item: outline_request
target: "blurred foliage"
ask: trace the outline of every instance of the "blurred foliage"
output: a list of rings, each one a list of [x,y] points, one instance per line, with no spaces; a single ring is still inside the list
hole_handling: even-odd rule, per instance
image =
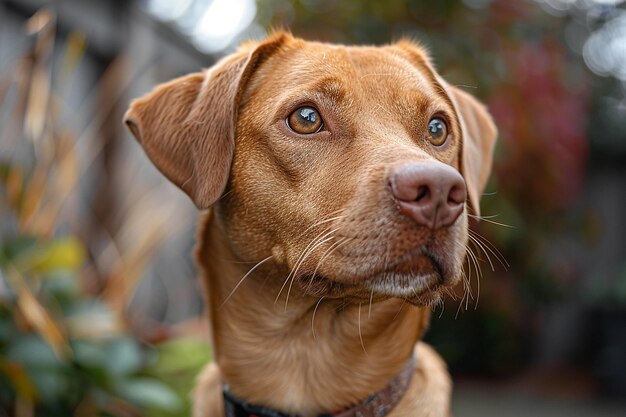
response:
[[[17,416],[149,416],[164,417],[190,414],[189,395],[195,376],[210,357],[210,350],[206,343],[197,339],[160,337],[157,343],[149,343],[130,327],[124,307],[128,298],[128,288],[142,272],[140,260],[151,254],[150,249],[142,250],[142,242],[149,241],[148,249],[159,242],[153,235],[137,236],[132,250],[118,261],[113,271],[118,278],[109,280],[99,293],[94,293],[86,280],[88,248],[78,237],[73,221],[77,208],[72,194],[81,179],[76,135],[62,127],[58,96],[51,81],[50,57],[55,39],[54,15],[42,10],[28,21],[27,27],[33,42],[33,48],[15,62],[22,72],[2,74],[0,83],[14,93],[9,104],[12,123],[3,124],[0,134],[5,146],[0,163],[0,210],[3,214],[0,229],[0,415]],[[77,43],[70,43],[64,70],[72,72],[83,50],[80,36]]]

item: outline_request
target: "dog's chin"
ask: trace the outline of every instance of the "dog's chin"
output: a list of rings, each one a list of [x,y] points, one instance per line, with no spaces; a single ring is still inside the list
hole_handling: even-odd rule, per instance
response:
[[[457,281],[452,277],[445,276],[445,269],[432,257],[425,255],[410,256],[409,258],[391,268],[357,280],[353,283],[345,283],[343,279],[319,275],[306,275],[299,280],[304,289],[308,294],[319,297],[336,298],[342,298],[348,301],[360,302],[379,301],[391,298],[399,298],[417,306],[426,306],[438,303],[442,298],[446,282]]]
[[[370,292],[386,298],[399,298],[417,306],[423,306],[435,304],[441,299],[442,288],[441,279],[436,273],[424,274],[417,274],[385,273],[369,281],[366,285],[370,288]]]
[[[431,305],[440,301],[445,281],[449,281],[444,275],[445,271],[436,259],[427,255],[420,254],[410,257],[391,269],[375,275],[365,281],[364,286],[372,293],[388,297],[400,298],[412,304],[419,306]]]

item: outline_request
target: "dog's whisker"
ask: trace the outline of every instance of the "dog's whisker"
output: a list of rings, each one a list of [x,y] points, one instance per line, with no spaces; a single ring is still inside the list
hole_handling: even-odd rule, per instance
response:
[[[469,213],[467,213],[468,216],[474,218],[482,220],[485,219],[493,219],[499,217],[499,214],[487,215],[477,215]]]
[[[386,271],[387,269],[388,264],[389,260],[389,242],[388,240],[385,246],[385,253],[383,257],[383,271]],[[373,301],[374,289],[373,287],[371,290],[369,301],[368,312],[368,320],[371,319],[371,314]]]
[[[462,296],[459,301],[459,303],[455,317],[456,318],[463,307],[465,301],[468,296],[468,286],[467,281],[463,281],[463,291]]]
[[[468,259],[467,267],[469,275],[469,279],[464,266],[460,271],[460,275],[463,285],[463,292],[460,300],[458,295],[453,289],[449,288],[444,288],[444,290],[453,301],[459,301],[455,318],[458,317],[458,314],[468,293],[469,282],[471,281],[471,264]],[[460,241],[454,240],[453,244],[459,248],[464,251],[466,260],[470,257],[467,255],[468,247]]]
[[[327,218],[317,222],[308,227],[301,235],[301,237],[305,236],[307,232],[313,228],[329,222],[343,218],[344,216],[336,216]],[[300,255],[295,263],[297,264],[304,255],[310,246],[315,243],[316,240],[330,229],[332,225],[323,230],[316,236],[311,240],[307,246]],[[340,209],[330,213],[330,216],[340,212],[344,209]],[[291,276],[291,270],[289,274]],[[288,276],[287,280],[290,277]],[[280,292],[279,295],[280,297]]]
[[[462,295],[459,301],[459,306],[458,306],[455,318],[457,317],[460,310],[461,309],[466,297],[468,296],[468,289],[469,285],[468,282],[471,282],[472,270],[472,264],[468,254],[467,259],[468,259],[467,268],[467,274],[462,274],[463,290]]]
[[[456,87],[467,88],[473,89],[477,89],[478,88],[477,86],[461,84],[455,84]]]
[[[476,310],[478,307],[479,302],[480,298],[481,288],[481,284],[482,272],[481,270],[479,275],[477,275],[476,283],[477,281],[477,294],[476,296],[474,309]],[[470,248],[469,247],[467,248],[469,252],[472,252]],[[474,254],[474,258],[476,258],[475,256]]]
[[[289,273],[286,278],[277,295],[274,303],[277,303],[279,299],[282,292],[289,281],[292,275],[295,268],[299,265],[301,260],[305,257],[308,249],[319,239],[322,239],[329,234],[325,233],[331,228],[329,227],[321,232],[307,245],[298,258],[298,259]]]
[[[186,186],[189,182],[193,180],[194,176],[194,173],[192,168],[192,174],[189,176],[190,177],[181,183],[181,188]]]
[[[334,236],[330,236],[320,241],[314,245],[302,259],[293,272],[291,276],[291,280],[289,285],[286,299],[285,304],[285,312],[286,310],[289,297],[293,283],[297,275],[298,270],[306,260],[317,248],[331,240],[334,239]]]
[[[412,291],[416,298],[417,299],[419,299],[419,296],[415,289],[416,288],[411,288]],[[411,273],[412,274],[414,274],[412,270]]]
[[[364,353],[367,355],[367,351],[366,351],[362,335],[361,326],[361,307],[362,303],[359,303],[358,312],[358,332],[360,343]]]
[[[370,292],[370,296],[369,305],[367,309],[367,318],[368,320],[372,318],[372,305],[374,298],[374,289],[372,286],[372,291]],[[389,242],[387,242],[385,246],[385,254],[383,257],[383,271],[387,270],[387,265],[389,262],[388,256],[389,254]]]
[[[494,244],[488,239],[484,236],[479,233],[476,230],[468,229],[469,235],[475,238],[481,242],[498,260],[505,268],[510,266],[502,254]]]
[[[444,291],[452,301],[456,301],[458,296],[456,296],[458,295],[451,290],[453,289],[448,288],[444,288]]]
[[[334,229],[327,233],[322,236],[318,242],[313,245],[301,258],[300,262],[297,263],[291,274],[291,278],[285,302],[285,311],[287,310],[287,306],[292,286],[295,279],[300,268],[306,259],[319,247],[330,240],[334,239],[334,236],[331,235],[342,228],[340,227]],[[287,279],[289,281],[289,275]],[[330,235],[330,237],[326,237]]]
[[[476,272],[477,282],[479,283],[483,275],[482,272],[478,258],[474,252],[473,252],[469,246],[467,247],[468,251],[468,256],[472,261],[474,265]],[[468,286],[470,290],[470,294],[472,299],[473,299],[473,295],[471,292],[471,280],[468,280]],[[468,303],[469,301],[469,297],[466,302]],[[466,308],[467,310],[467,305]]]
[[[467,256],[468,262],[468,276],[463,272],[463,295],[460,301],[455,315],[455,319],[458,318],[458,315],[464,303],[465,303],[465,310],[467,310],[470,298],[472,299],[474,298],[471,290],[471,284],[472,266],[477,276],[477,282],[480,283],[481,271],[476,257],[469,246],[465,245],[465,251]]]
[[[242,284],[248,276],[264,263],[273,258],[273,254],[264,259],[259,262],[248,271],[239,281],[225,299],[222,303],[219,308],[220,309],[224,306],[236,291]]]
[[[310,230],[323,224],[337,220],[339,220],[346,217],[346,215],[340,215],[334,216],[334,215],[339,213],[344,210],[343,209],[339,209],[329,214],[330,217],[321,220],[314,223],[309,226],[302,232],[301,237],[305,236]]]
[[[455,316],[455,320],[457,319],[462,307],[464,298],[465,298],[465,292],[464,290],[464,294],[460,301],[458,306],[457,309]]]
[[[476,281],[477,283],[477,294],[476,296],[474,309],[476,310],[478,307],[479,302],[480,298],[481,290],[481,280],[482,276],[478,276]]]
[[[330,230],[332,225],[323,230],[316,236],[312,239],[302,252],[295,263],[294,268],[299,265],[302,260],[308,256],[309,249],[314,246],[321,240],[325,238],[329,235],[341,229],[341,227],[335,228],[334,230]],[[293,268],[290,274],[290,276],[292,271],[293,273]]]
[[[290,272],[292,283],[296,276],[300,268],[306,259],[319,247],[325,243],[330,241],[336,237],[333,236],[327,237],[328,235],[334,233],[341,228],[336,229],[331,231],[322,236],[318,242],[316,243],[307,251],[303,255]],[[311,283],[317,272],[317,268],[319,265],[319,261],[309,282]],[[331,245],[331,249],[332,247],[338,242],[336,242]],[[291,283],[288,288],[291,289]],[[287,298],[289,298],[289,294],[287,294]],[[289,276],[286,278],[289,279]]]
[[[476,281],[478,289],[478,293],[476,299],[476,304],[474,308],[475,310],[478,306],[478,298],[480,298],[480,282],[483,276],[482,268],[480,266],[480,261],[478,255],[474,253],[468,244],[467,249],[467,255],[470,260],[474,266],[476,273]],[[479,249],[485,251],[474,242],[470,241],[473,245]],[[487,259],[492,267],[493,272],[493,265],[488,255]]]
[[[468,245],[468,250],[474,260],[474,264],[476,269],[477,275],[476,281],[477,283],[477,295],[475,301],[475,309],[477,308],[480,296],[480,285],[483,275],[482,270],[479,263],[478,258],[469,247]],[[471,290],[471,285],[470,287],[470,292]],[[471,283],[471,279],[469,282]],[[472,297],[473,299],[473,294]]]
[[[287,310],[289,297],[290,297],[291,290],[293,283],[295,279],[295,274],[294,274],[289,282],[289,284],[286,297],[284,309],[285,313]]]
[[[507,271],[510,266],[503,254],[498,250],[496,246],[491,243],[488,239],[481,235],[477,232],[469,229],[469,235],[473,236],[477,239],[481,241],[486,247],[496,258]]]
[[[406,302],[406,299],[403,299],[400,307],[396,314],[394,316],[392,320],[392,323],[396,319],[402,310],[402,309]]]
[[[323,261],[335,251],[338,247],[350,238],[345,237],[341,237],[338,241],[334,243],[323,253],[318,262],[312,274],[308,284],[305,291],[306,292],[309,290],[320,266],[322,265]]]
[[[473,267],[478,279],[482,278],[482,269],[480,268],[480,264],[478,256],[473,252],[469,244],[465,246],[466,254],[469,261]],[[469,282],[471,282],[471,269],[470,268],[469,273],[470,271]],[[471,238],[469,243],[475,244]]]
[[[283,290],[286,286],[289,281],[290,281],[291,273],[286,277],[275,299],[274,303],[275,305],[278,301]]]
[[[478,248],[484,253],[488,260],[491,267],[492,271],[496,271],[490,257],[488,251],[495,257],[506,270],[508,263],[504,260],[502,255],[498,251],[497,253],[488,246],[492,244],[489,241],[479,235],[469,234],[470,239],[474,245]],[[480,240],[482,237],[482,242]]]
[[[456,295],[452,292],[450,288],[446,287],[444,287],[443,290],[450,299],[455,300],[456,300]]]
[[[315,306],[312,314],[311,325],[311,327],[314,341],[316,338],[315,330],[314,326],[314,323],[316,312],[319,306],[324,298],[324,296],[322,296],[318,301]]]
[[[457,309],[455,316],[455,320],[457,319],[459,314],[463,307],[465,301],[468,297],[468,287],[467,282],[464,281],[463,290],[463,295],[460,300]]]
[[[495,251],[490,247],[494,246],[485,238],[481,236],[476,232],[470,229],[468,235],[470,242],[485,255],[492,271],[496,270],[489,254],[489,251],[496,258],[505,269],[507,268],[508,264],[500,252],[494,247]],[[474,309],[477,309],[480,297],[480,283],[482,275],[482,271],[477,278],[477,295]],[[475,268],[478,263],[478,258],[468,246],[468,255],[472,257]]]
[[[441,318],[442,317],[445,310],[445,303],[443,300],[443,298],[440,298],[433,307],[433,311],[437,311],[435,310],[439,307],[441,307],[441,311],[438,317],[439,318]]]
[[[232,193],[233,193],[233,189],[231,187],[231,189],[222,194],[216,201],[217,202],[224,200],[224,199]]]
[[[334,309],[335,312],[338,312],[346,306],[345,297],[342,297],[341,299],[341,303],[338,303],[336,307]]]
[[[503,223],[490,220],[490,217],[496,217],[494,216],[488,216],[486,217],[469,214],[468,213],[468,217],[469,217],[482,221],[499,226],[503,227],[508,228],[516,229],[516,227],[512,225],[510,225]]]
[[[491,268],[492,272],[494,272],[495,268],[492,261],[483,244],[479,241],[474,236],[470,235],[468,235],[469,238],[474,245],[480,250],[484,253]]]

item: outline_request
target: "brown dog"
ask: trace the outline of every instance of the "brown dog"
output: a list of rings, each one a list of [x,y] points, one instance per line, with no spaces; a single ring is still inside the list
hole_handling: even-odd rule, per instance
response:
[[[249,43],[208,70],[174,80],[133,102],[124,120],[160,171],[189,195],[200,209],[213,208],[202,218],[197,256],[204,277],[216,360],[204,372],[195,391],[194,416],[209,417],[258,414],[313,416],[323,413],[349,416],[448,416],[450,383],[445,366],[434,351],[419,341],[427,325],[431,305],[440,301],[443,292],[461,279],[468,235],[468,206],[478,215],[479,199],[489,175],[496,130],[485,108],[470,96],[443,81],[433,69],[423,48],[406,41],[383,47],[349,47],[303,41],[278,32],[260,43]]]

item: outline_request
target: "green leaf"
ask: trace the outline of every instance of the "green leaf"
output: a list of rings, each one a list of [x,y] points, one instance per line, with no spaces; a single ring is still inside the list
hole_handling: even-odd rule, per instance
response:
[[[2,247],[0,251],[0,265],[4,264],[8,261],[15,261],[20,255],[26,251],[32,249],[36,245],[37,241],[36,237],[25,235],[20,236],[7,240],[6,242]]]
[[[46,402],[60,402],[67,396],[68,384],[67,375],[62,372],[63,368],[58,368],[60,369],[44,371],[30,373],[32,379],[37,388],[39,394]]]
[[[21,271],[33,271],[42,274],[46,274],[57,271],[76,271],[84,263],[85,255],[85,250],[81,242],[76,238],[71,236],[59,238],[44,242],[39,241],[35,238],[30,236],[19,236],[7,242],[0,250],[0,266],[9,262],[15,265]]]
[[[154,377],[166,384],[175,392],[183,405],[183,409],[178,415],[191,415],[190,393],[201,370],[212,358],[212,351],[209,343],[193,338],[179,338],[162,343],[155,346],[155,361],[145,368],[146,374]],[[160,417],[171,416],[166,413],[160,414],[154,413]]]
[[[10,346],[6,356],[7,359],[21,364],[29,369],[41,370],[46,369],[54,369],[62,366],[62,362],[58,358],[48,344],[41,338],[33,334],[25,334],[17,337]]]
[[[137,372],[143,364],[142,351],[137,341],[131,338],[124,338],[110,341],[106,347],[106,357],[107,371],[114,375],[121,376],[130,375]]]
[[[74,359],[77,364],[88,367],[104,367],[107,361],[105,349],[101,346],[94,343],[87,342],[87,341],[78,340],[72,342],[72,349],[74,353]]]
[[[192,372],[194,378],[204,365],[212,359],[212,353],[211,346],[206,342],[192,338],[180,338],[156,345],[157,357],[155,362],[149,367],[148,371],[160,377],[166,377],[175,373],[182,373]]]
[[[129,401],[143,408],[154,409],[171,412],[181,411],[183,404],[181,400],[174,391],[165,384],[154,379],[148,378],[136,378],[131,380],[127,380],[118,384],[116,388],[118,395],[125,398]]]
[[[104,347],[98,344],[80,340],[71,342],[71,344],[74,355],[74,361],[82,373],[98,386],[106,387],[110,382],[108,371],[106,365],[108,361]]]

